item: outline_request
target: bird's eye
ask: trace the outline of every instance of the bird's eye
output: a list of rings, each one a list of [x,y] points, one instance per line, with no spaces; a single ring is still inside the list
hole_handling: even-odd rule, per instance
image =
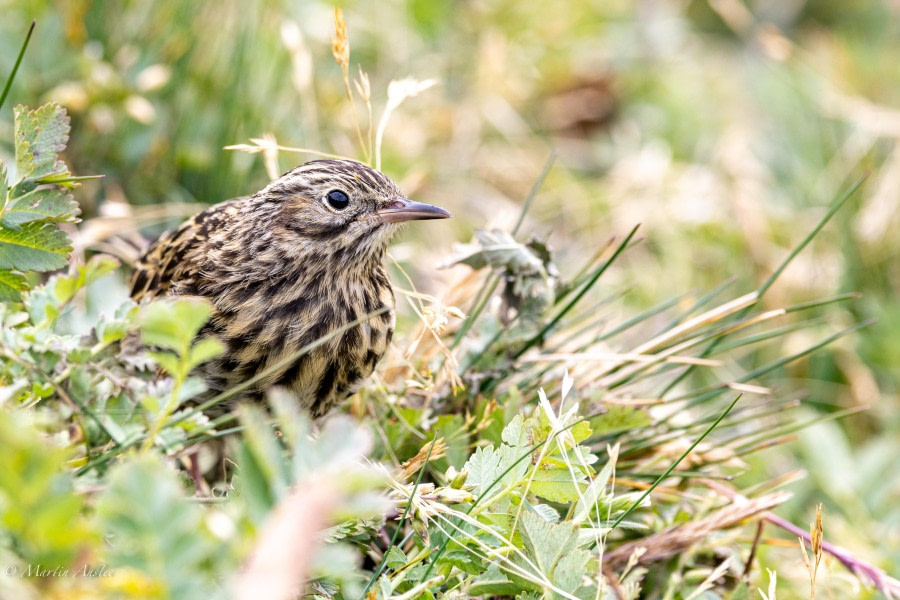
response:
[[[326,195],[326,199],[330,207],[336,210],[344,210],[349,206],[350,200],[347,194],[340,190],[332,190]]]

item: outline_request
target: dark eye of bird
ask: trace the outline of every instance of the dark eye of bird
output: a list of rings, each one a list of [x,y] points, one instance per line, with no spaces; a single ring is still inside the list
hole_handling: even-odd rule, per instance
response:
[[[340,190],[333,190],[327,193],[326,199],[329,205],[336,210],[343,210],[349,206],[350,200],[347,194]]]

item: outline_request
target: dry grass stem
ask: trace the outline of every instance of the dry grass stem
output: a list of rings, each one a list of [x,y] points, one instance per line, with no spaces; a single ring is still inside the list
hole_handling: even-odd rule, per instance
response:
[[[341,7],[335,7],[334,11],[335,31],[332,41],[332,53],[336,62],[341,69],[346,95],[350,105],[350,109],[359,144],[365,154],[367,164],[371,159],[370,148],[368,148],[363,138],[361,130],[356,113],[355,105],[349,75],[350,47],[345,18]]]
[[[433,79],[419,81],[414,78],[410,77],[405,79],[390,81],[388,88],[388,100],[379,122],[375,138],[375,168],[380,170],[381,160],[381,150],[385,131],[392,112],[398,108],[406,98],[413,97],[437,84],[437,80]]]
[[[822,504],[818,504],[816,510],[816,517],[814,522],[810,524],[810,532],[809,537],[811,548],[811,558],[807,552],[803,536],[798,538],[802,557],[808,571],[810,582],[810,599],[815,600],[816,594],[816,583],[817,573],[823,554],[822,540],[823,536],[822,513]]]
[[[236,144],[223,147],[227,150],[241,151],[249,153],[263,153],[267,151],[274,150],[288,152],[310,154],[336,160],[353,160],[348,157],[341,155],[319,151],[314,149],[293,147],[274,144],[269,140],[262,138],[250,138],[251,144]]]
[[[597,361],[614,361],[620,364],[626,362],[648,363],[660,362],[660,357],[655,355],[624,353],[617,353],[611,352],[607,353],[591,351],[580,353],[552,353],[529,357],[523,357],[521,362],[586,361],[590,362]],[[676,364],[713,367],[723,366],[721,361],[687,356],[668,356],[663,358],[661,362]]]

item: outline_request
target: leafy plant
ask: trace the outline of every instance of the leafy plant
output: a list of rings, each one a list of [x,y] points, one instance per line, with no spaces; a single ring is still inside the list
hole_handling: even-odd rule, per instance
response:
[[[69,122],[64,110],[57,105],[49,104],[34,111],[20,106],[15,109],[16,168],[14,178],[11,182],[7,167],[0,162],[0,272],[0,299],[6,301],[17,300],[28,285],[23,274],[29,271],[49,271],[63,268],[67,263],[67,257],[72,248],[66,235],[56,224],[75,221],[80,209],[67,191],[76,181],[58,155],[65,147],[69,132]]]

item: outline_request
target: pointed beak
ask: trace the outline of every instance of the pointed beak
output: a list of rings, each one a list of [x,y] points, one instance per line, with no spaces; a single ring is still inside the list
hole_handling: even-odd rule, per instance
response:
[[[396,198],[387,206],[376,211],[376,215],[381,219],[382,223],[392,223],[403,222],[413,220],[422,220],[450,218],[451,214],[447,211],[434,205],[416,202],[405,198]]]

